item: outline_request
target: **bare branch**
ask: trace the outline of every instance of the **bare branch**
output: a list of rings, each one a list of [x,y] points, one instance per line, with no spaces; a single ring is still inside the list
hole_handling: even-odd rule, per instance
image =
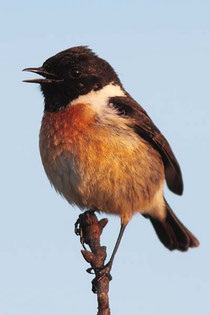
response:
[[[95,274],[95,278],[92,281],[92,289],[93,293],[97,294],[98,306],[98,311],[97,315],[110,315],[109,302],[108,292],[109,290],[109,282],[111,278],[110,274],[106,272],[104,264],[107,254],[106,253],[106,247],[100,245],[100,236],[102,232],[108,221],[108,219],[103,219],[99,221],[93,211],[87,211],[80,215],[75,225],[75,231],[77,235],[80,235],[80,240],[83,246],[84,250],[81,251],[84,258],[91,266],[91,268],[87,269],[87,272]],[[87,250],[84,244],[88,244],[91,251]]]

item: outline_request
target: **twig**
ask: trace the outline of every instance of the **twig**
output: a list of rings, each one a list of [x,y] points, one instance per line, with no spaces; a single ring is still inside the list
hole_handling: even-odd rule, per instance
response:
[[[92,273],[94,270],[95,277],[92,281],[92,289],[93,293],[97,294],[98,306],[98,311],[97,315],[110,315],[109,302],[108,292],[109,290],[109,282],[111,278],[110,274],[106,272],[104,264],[106,257],[106,247],[100,245],[100,236],[104,228],[108,221],[107,219],[103,219],[99,221],[93,211],[87,211],[80,215],[75,225],[75,231],[77,235],[80,235],[80,239],[83,246],[84,250],[81,250],[82,254],[85,259],[91,266],[91,268],[87,269],[87,272]],[[88,244],[91,251],[87,250],[84,244]]]

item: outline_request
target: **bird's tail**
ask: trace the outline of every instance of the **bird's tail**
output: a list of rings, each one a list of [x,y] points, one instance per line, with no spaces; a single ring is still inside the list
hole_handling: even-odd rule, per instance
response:
[[[181,251],[185,251],[190,247],[195,247],[199,246],[199,242],[196,238],[180,221],[173,212],[167,202],[165,200],[167,214],[164,220],[160,220],[150,217],[149,217],[158,237],[160,240],[164,245],[166,247],[170,250],[174,250],[176,249]]]

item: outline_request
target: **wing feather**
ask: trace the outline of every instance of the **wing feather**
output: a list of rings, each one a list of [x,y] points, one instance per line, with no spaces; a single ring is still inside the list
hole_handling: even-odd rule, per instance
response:
[[[125,97],[115,97],[110,99],[110,104],[117,110],[118,114],[122,116],[129,117],[129,125],[133,128],[136,133],[150,143],[160,154],[162,158],[164,164],[166,181],[168,186],[171,191],[179,195],[183,194],[183,182],[180,167],[176,158],[168,142],[157,127],[156,127],[151,119],[143,108],[128,95]]]

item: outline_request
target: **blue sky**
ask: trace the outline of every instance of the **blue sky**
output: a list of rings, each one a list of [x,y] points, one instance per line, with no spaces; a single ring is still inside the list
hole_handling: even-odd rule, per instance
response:
[[[90,282],[92,278],[84,271],[88,266],[81,256],[79,239],[73,233],[74,224],[80,212],[73,208],[52,189],[44,173],[39,155],[38,142],[40,123],[43,111],[43,100],[38,86],[21,83],[31,75],[20,72],[24,67],[40,66],[47,58],[64,49],[78,45],[89,45],[93,50],[112,64],[127,90],[145,109],[169,141],[181,165],[185,187],[184,195],[180,198],[165,189],[166,198],[177,215],[200,240],[201,246],[186,253],[168,252],[158,240],[149,222],[139,215],[134,216],[127,229],[115,261],[112,273],[113,280],[110,284],[110,303],[113,314],[148,314],[179,314],[204,315],[209,314],[210,262],[209,239],[209,182],[210,172],[209,168],[210,152],[209,144],[210,130],[209,124],[210,110],[209,82],[210,64],[210,5],[209,1],[113,1],[39,1],[14,1],[1,4],[1,56],[0,60],[1,74],[1,175],[0,250],[0,315],[38,315],[96,314],[96,296],[92,294]],[[102,237],[102,244],[106,245],[110,255],[120,227],[119,218],[109,217],[109,222]]]

